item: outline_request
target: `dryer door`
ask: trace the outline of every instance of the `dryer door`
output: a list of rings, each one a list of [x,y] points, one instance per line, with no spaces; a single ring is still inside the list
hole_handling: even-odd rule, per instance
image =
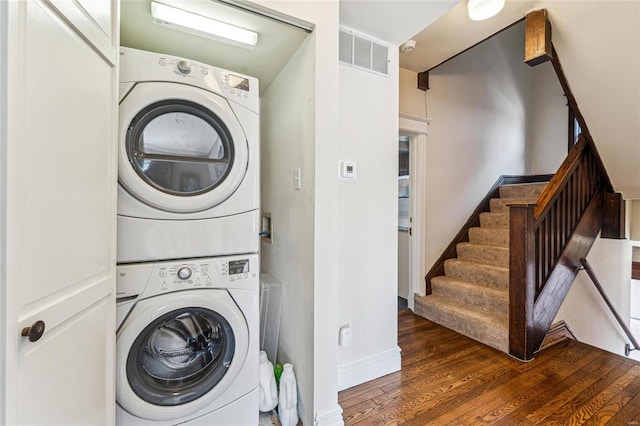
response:
[[[248,153],[246,136],[226,99],[213,93],[184,84],[151,82],[137,84],[126,96],[120,106],[120,145],[119,178],[121,184],[134,196],[149,205],[165,211],[178,212],[194,212],[211,208],[228,198],[240,185],[247,169]]]
[[[125,409],[136,416],[153,420],[167,420],[185,416],[212,405],[233,383],[244,364],[248,349],[248,327],[241,312],[226,290],[213,289],[209,290],[190,290],[158,296],[141,301],[136,305],[118,333],[117,340],[117,401]]]

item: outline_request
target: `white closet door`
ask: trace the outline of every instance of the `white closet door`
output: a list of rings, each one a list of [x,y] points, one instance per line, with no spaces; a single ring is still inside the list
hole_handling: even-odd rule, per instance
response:
[[[0,216],[4,230],[1,240],[3,270],[0,285],[2,354],[0,424],[67,425],[113,424],[115,420],[114,366],[115,348],[115,244],[117,165],[117,94],[119,26],[118,2],[106,0],[11,0],[0,6],[0,41],[0,86],[2,102],[0,126],[2,184],[0,188]],[[32,343],[20,332],[38,321],[44,321],[45,329],[41,337]]]

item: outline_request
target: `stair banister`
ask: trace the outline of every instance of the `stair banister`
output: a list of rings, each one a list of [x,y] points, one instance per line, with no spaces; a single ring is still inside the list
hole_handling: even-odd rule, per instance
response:
[[[560,167],[535,204],[510,204],[510,231],[509,296],[510,302],[509,353],[520,360],[530,360],[542,342],[581,265],[579,259],[586,256],[603,224],[604,210],[604,195],[608,188],[608,180],[595,150],[583,135]]]

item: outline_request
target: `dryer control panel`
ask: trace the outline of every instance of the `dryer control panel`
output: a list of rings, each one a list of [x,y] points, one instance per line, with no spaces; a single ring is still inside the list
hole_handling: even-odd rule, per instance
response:
[[[230,288],[252,290],[257,291],[259,286],[259,274],[258,255],[254,254],[211,258],[202,258],[179,261],[174,261],[118,265],[117,270],[117,298],[122,299],[142,296],[147,297],[162,293],[200,288]]]
[[[243,106],[254,112],[259,114],[259,83],[256,78],[232,71],[184,58],[144,51],[125,47],[120,47],[120,83],[155,81],[165,81],[191,85],[222,95],[226,98]]]

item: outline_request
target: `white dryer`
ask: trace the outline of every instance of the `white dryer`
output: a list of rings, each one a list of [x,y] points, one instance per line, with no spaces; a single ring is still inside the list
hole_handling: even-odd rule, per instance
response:
[[[179,424],[217,426],[245,426],[258,424],[258,358],[259,352],[258,309],[259,297],[258,256],[253,255],[122,265],[117,267],[117,344],[116,371],[117,425],[172,425]]]
[[[124,263],[248,253],[258,252],[259,193],[259,96],[257,79],[237,73],[180,58],[122,47],[120,59],[120,89],[118,186],[118,263]]]

